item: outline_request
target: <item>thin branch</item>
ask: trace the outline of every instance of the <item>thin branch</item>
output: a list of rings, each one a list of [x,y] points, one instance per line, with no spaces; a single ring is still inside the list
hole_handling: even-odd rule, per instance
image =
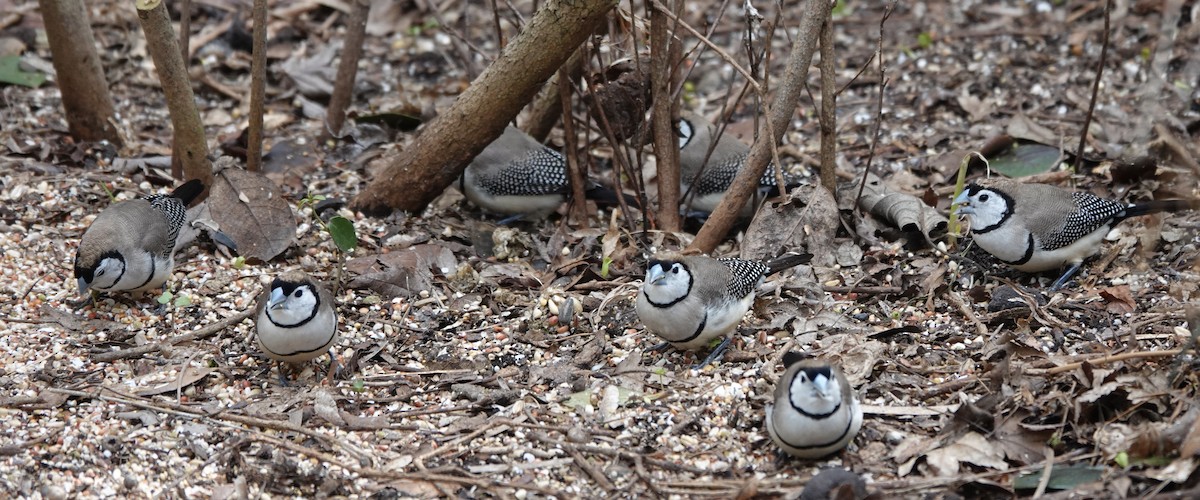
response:
[[[1104,29],[1102,37],[1102,44],[1100,58],[1093,83],[1088,110],[1082,128],[1079,142],[1075,157],[1076,166],[1083,161],[1083,154],[1090,124],[1092,120],[1098,94],[1101,79],[1106,61],[1109,44],[1110,30],[1110,23],[1112,0],[1105,0],[1104,7]]]

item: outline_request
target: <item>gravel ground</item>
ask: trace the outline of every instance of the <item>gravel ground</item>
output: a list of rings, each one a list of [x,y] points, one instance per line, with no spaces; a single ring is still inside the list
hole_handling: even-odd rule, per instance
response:
[[[1194,358],[1189,352],[1200,272],[1197,267],[1198,214],[1132,221],[1117,230],[1079,284],[1038,307],[989,312],[987,303],[1005,283],[1034,283],[1029,277],[992,268],[976,253],[948,255],[881,236],[865,243],[842,233],[833,247],[854,257],[836,266],[803,266],[767,281],[724,361],[696,371],[697,354],[649,350],[658,340],[642,331],[631,304],[645,260],[625,233],[607,278],[598,274],[610,215],[598,213],[588,229],[568,228],[557,218],[500,228],[449,192],[424,213],[371,220],[341,209],[358,227],[359,257],[431,246],[452,256],[427,290],[397,299],[362,287],[337,291],[343,337],[334,350],[345,370],[325,384],[327,358],[309,364],[286,388],[254,346],[248,312],[268,275],[293,267],[335,283],[340,256],[317,225],[301,222],[294,247],[269,263],[241,263],[203,238],[179,251],[169,287],[176,299],[159,313],[153,296],[106,298],[77,311],[71,264],[79,237],[113,192],[119,200],[166,190],[163,174],[152,168],[123,169],[115,160],[164,153],[169,137],[148,69],[116,61],[146,59],[136,45],[119,43],[138,23],[119,7],[101,1],[92,13],[128,133],[141,141],[122,152],[72,143],[65,134],[56,88],[3,87],[0,172],[1,313],[6,334],[0,338],[0,426],[13,430],[0,437],[0,496],[56,498],[109,497],[503,497],[794,496],[821,467],[840,466],[861,474],[881,497],[1007,497],[1032,494],[1046,464],[1097,475],[1058,496],[1113,498],[1195,488],[1194,460],[1177,452],[1200,441],[1188,431],[1196,420]],[[1086,110],[1103,21],[1097,2],[903,4],[888,22],[889,84],[875,166],[894,188],[920,195],[930,188],[943,195],[962,156],[1028,116],[1072,150]],[[1158,171],[1129,177],[1121,163],[1088,164],[1081,175],[1051,174],[1055,181],[1115,197],[1141,198],[1157,191],[1198,198],[1196,175],[1173,151],[1196,157],[1196,9],[1167,2],[1119,11],[1090,148],[1109,159],[1151,151]],[[848,451],[822,461],[781,460],[762,426],[762,415],[787,350],[805,351],[841,362],[866,407],[865,426]],[[455,24],[456,12],[430,27],[432,15],[409,14],[398,24],[426,30],[401,30],[369,41],[360,100],[393,110],[397,99],[439,109],[469,77],[450,61],[452,37],[435,26]],[[370,178],[373,157],[404,148],[409,135],[379,145],[348,144],[316,155],[309,167],[273,173],[294,208],[308,192],[349,200]],[[863,77],[839,97],[839,163],[846,174],[860,173],[868,155],[876,89]],[[874,49],[881,11],[853,4],[837,18],[838,83],[850,82]],[[276,68],[269,122],[299,150],[321,130],[281,69]],[[239,103],[205,83],[197,95],[206,124],[221,143],[240,132]],[[279,50],[288,61],[309,56],[339,36],[319,29],[330,13],[316,4],[290,23],[310,31],[311,45]],[[817,123],[809,106],[789,138],[788,157],[802,170],[817,154]],[[715,70],[695,77],[695,105],[712,111],[727,88]],[[210,80],[240,82],[239,53],[222,63],[204,59]],[[735,52],[741,20],[730,10],[715,38]],[[494,51],[494,34],[476,27],[467,38]],[[690,236],[656,234],[663,248],[676,246]],[[694,18],[721,11],[713,4],[695,4]],[[735,256],[741,246],[735,238],[715,253]],[[788,41],[780,39],[772,64],[782,64]],[[707,53],[696,60],[726,70],[717,57]],[[1181,29],[1167,44],[1161,25]],[[32,16],[33,4],[17,3],[14,11]],[[311,209],[297,209],[297,221],[312,221]],[[1170,133],[1182,147],[1161,146]],[[497,257],[496,242],[514,253]],[[1034,489],[1017,483],[1034,476]]]

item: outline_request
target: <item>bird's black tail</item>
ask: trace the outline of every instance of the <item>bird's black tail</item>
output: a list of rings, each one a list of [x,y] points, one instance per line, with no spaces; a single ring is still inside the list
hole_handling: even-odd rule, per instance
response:
[[[1158,200],[1136,203],[1127,207],[1122,218],[1127,218],[1156,213],[1163,212],[1176,212],[1180,211],[1200,209],[1200,200],[1196,200],[1177,199],[1175,200]]]
[[[203,183],[200,179],[192,179],[177,187],[171,192],[170,197],[176,198],[182,201],[185,206],[189,206],[203,191],[205,187]]]
[[[611,207],[620,205],[619,197],[623,197],[627,205],[633,207],[640,207],[636,197],[625,193],[620,193],[606,186],[597,183],[588,187],[585,193],[585,198],[596,201],[597,205],[601,207]]]
[[[768,266],[768,274],[773,274],[792,267],[810,262],[813,256],[811,253],[788,253],[764,263]]]

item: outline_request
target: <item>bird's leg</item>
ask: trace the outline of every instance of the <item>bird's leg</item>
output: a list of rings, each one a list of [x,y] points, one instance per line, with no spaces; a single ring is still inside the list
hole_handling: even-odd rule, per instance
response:
[[[502,219],[497,222],[497,225],[503,226],[507,226],[517,221],[522,220],[525,214],[516,214]]]
[[[330,362],[325,380],[324,380],[327,385],[333,385],[335,377],[340,376],[342,365],[338,361],[336,356],[332,350],[329,351],[330,358]]]
[[[284,387],[289,387],[288,378],[285,372],[285,368],[284,367],[286,363],[282,361],[276,361],[277,366],[279,374],[279,380],[280,384]]]
[[[1063,274],[1063,275],[1054,282],[1048,291],[1053,292],[1059,290],[1067,283],[1070,278],[1074,276],[1081,267],[1082,263],[1078,262],[1072,264]]]
[[[693,367],[696,370],[702,369],[709,364],[722,358],[731,342],[732,338],[731,336],[726,336],[722,342],[716,346],[710,354],[699,364]]]

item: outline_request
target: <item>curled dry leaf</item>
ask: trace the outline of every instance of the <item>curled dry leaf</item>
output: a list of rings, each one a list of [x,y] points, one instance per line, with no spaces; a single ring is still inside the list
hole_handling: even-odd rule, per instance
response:
[[[369,289],[387,297],[408,297],[432,287],[434,272],[443,275],[452,274],[457,268],[458,262],[452,251],[442,245],[432,244],[421,244],[406,249],[351,259],[347,264],[347,270],[356,276],[349,283],[350,288]]]
[[[236,168],[225,168],[215,173],[208,200],[212,218],[226,235],[236,244],[239,255],[264,261],[269,261],[286,250],[295,241],[296,223],[291,207],[281,195],[277,186],[260,173],[247,171]]]
[[[931,240],[937,232],[945,232],[949,220],[934,208],[927,205],[919,198],[912,195],[891,190],[879,177],[870,174],[858,204],[860,208],[908,233],[922,233]]]

